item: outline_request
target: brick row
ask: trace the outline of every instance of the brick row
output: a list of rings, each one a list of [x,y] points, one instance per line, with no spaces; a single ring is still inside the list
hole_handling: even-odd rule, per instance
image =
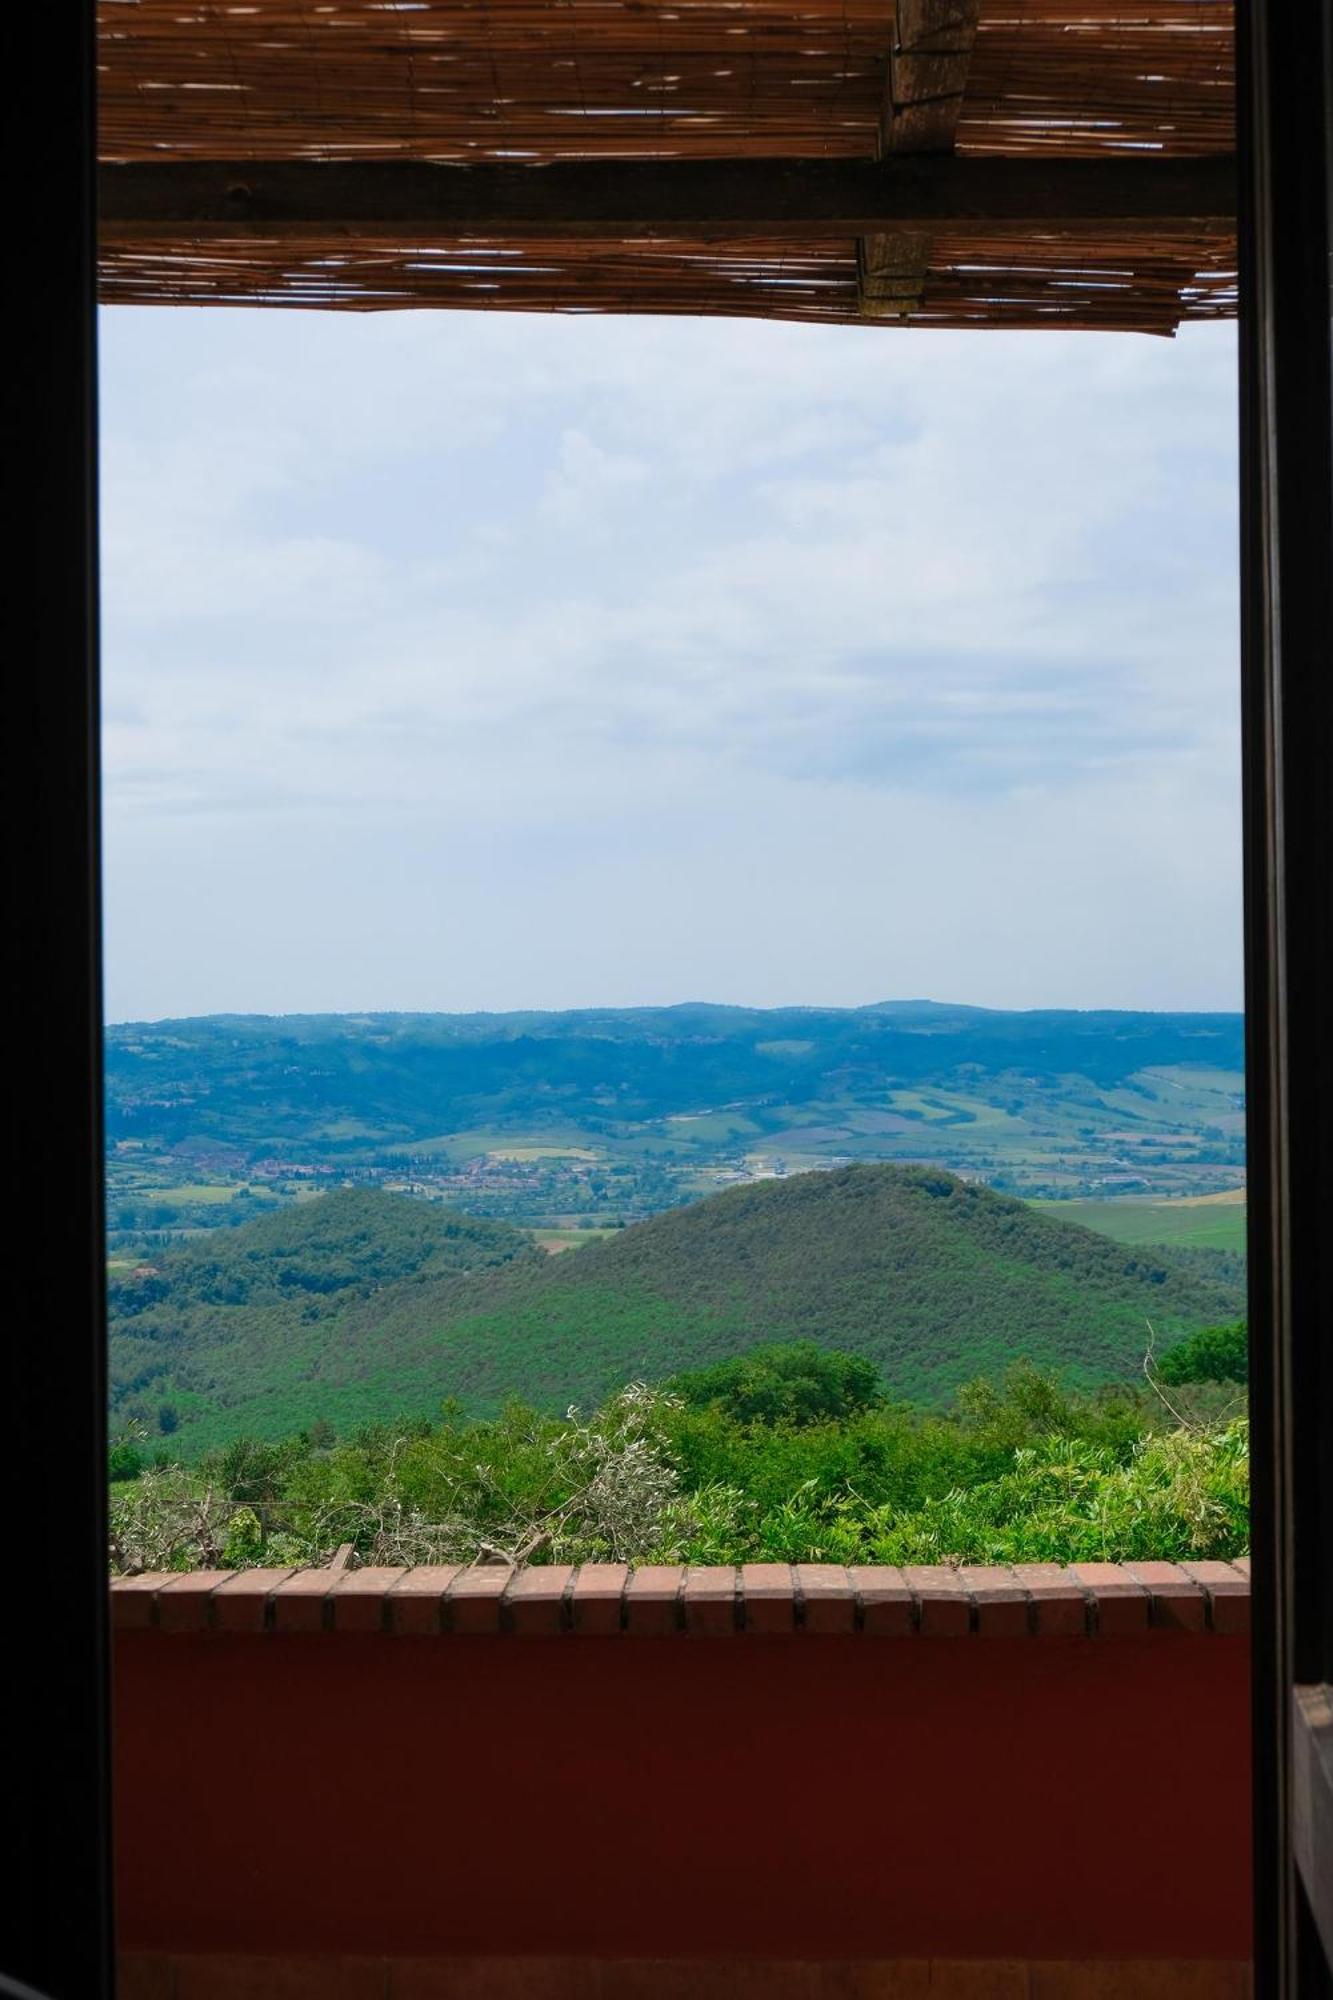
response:
[[[1113,2000],[1252,2000],[1252,1976],[1248,1962],[1220,1959],[1103,1960],[931,1959],[806,1961],[714,1958],[599,1959],[568,1957],[381,1958],[290,1953],[269,1958],[214,1954],[121,1953],[117,1991],[121,2000],[331,2000],[589,2000],[823,2000]]]
[[[880,1567],[766,1563],[714,1568],[604,1563],[513,1570],[496,1565],[157,1572],[112,1581],[112,1624],[123,1630],[439,1635],[697,1636],[709,1638],[795,1634],[948,1637],[1115,1637],[1151,1631],[1239,1635],[1249,1630],[1249,1559],[1234,1562],[1165,1562]]]

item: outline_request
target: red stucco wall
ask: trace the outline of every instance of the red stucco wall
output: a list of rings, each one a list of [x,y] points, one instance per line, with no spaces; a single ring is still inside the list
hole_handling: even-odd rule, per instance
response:
[[[116,1645],[117,1837],[120,1940],[128,1950],[662,1955],[1241,1958],[1249,1951],[1248,1646],[1244,1639],[1154,1632],[1126,1639],[877,1640],[860,1637],[692,1639],[227,1635],[120,1632]]]

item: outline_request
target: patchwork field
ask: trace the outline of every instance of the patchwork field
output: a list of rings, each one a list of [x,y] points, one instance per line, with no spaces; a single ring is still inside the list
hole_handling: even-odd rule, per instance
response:
[[[533,1238],[540,1248],[552,1256],[580,1248],[613,1235],[615,1231],[608,1228],[557,1227],[533,1230]]]
[[[928,1164],[1028,1199],[1125,1200],[1106,1228],[1122,1240],[1237,1244],[1238,1218],[1149,1220],[1141,1240],[1127,1205],[1237,1190],[1244,1175],[1243,1037],[1240,1016],[997,1012],[911,1001],[859,1008],[755,1010],[708,1005],[503,1016],[237,1017],[114,1026],[107,1033],[108,1181],[114,1244],[152,1233],[175,1235],[249,1219],[245,1206],[347,1183],[403,1190],[468,1212],[544,1229],[635,1222],[734,1183],[856,1163]]]
[[[1035,1201],[1030,1205],[1058,1220],[1076,1223],[1122,1243],[1138,1246],[1156,1245],[1223,1250],[1243,1254],[1246,1246],[1246,1202],[1244,1188],[1203,1196],[1149,1200],[1118,1198],[1103,1200]]]

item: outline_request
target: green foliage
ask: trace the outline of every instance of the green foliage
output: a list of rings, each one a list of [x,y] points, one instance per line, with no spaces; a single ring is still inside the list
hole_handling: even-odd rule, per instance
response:
[[[1001,1477],[1012,1466],[1015,1451],[1050,1438],[1097,1447],[1122,1463],[1158,1419],[1158,1407],[1134,1390],[1113,1388],[1086,1395],[1066,1388],[1022,1362],[1010,1368],[1001,1386],[984,1379],[963,1386],[950,1409],[937,1413],[902,1404],[882,1404],[844,1420],[806,1425],[739,1423],[715,1407],[696,1409],[683,1400],[661,1420],[672,1458],[688,1491],[740,1494],[770,1548],[783,1510],[798,1504],[802,1514],[829,1524],[850,1496],[872,1512],[887,1508],[894,1517],[908,1515],[957,1488],[972,1490]]]
[[[1001,1384],[973,1383],[942,1414],[876,1401],[837,1417],[738,1417],[686,1376],[672,1395],[631,1384],[589,1416],[548,1417],[513,1403],[492,1419],[471,1419],[449,1406],[438,1423],[372,1424],[326,1449],[314,1449],[307,1433],[274,1445],[241,1439],[192,1466],[150,1470],[112,1495],[113,1562],[118,1569],[321,1562],[347,1541],[369,1562],[653,1560],[732,1563],[750,1560],[864,1562],[1181,1559],[1235,1556],[1247,1547],[1248,1432],[1243,1418],[1185,1429],[1163,1429],[1161,1404],[1134,1389],[1079,1393],[1022,1363]],[[800,1381],[805,1355],[767,1357],[772,1380]]]
[[[666,1385],[690,1408],[715,1408],[736,1422],[790,1423],[798,1426],[822,1420],[842,1420],[884,1401],[883,1388],[876,1365],[864,1356],[822,1349],[812,1340],[787,1344],[768,1344],[750,1349],[746,1354],[683,1374]]]
[[[769,1414],[817,1414],[820,1396],[833,1393],[832,1413],[849,1409],[874,1376],[895,1396],[938,1405],[979,1372],[998,1376],[1017,1353],[1090,1386],[1136,1370],[1150,1318],[1165,1343],[1238,1307],[1239,1286],[1178,1253],[1135,1251],[933,1168],[861,1166],[739,1187],[622,1230],[573,1254],[549,1259],[507,1225],[477,1221],[403,1196],[343,1190],[159,1257],[155,1266],[114,1289],[111,1372],[116,1413],[150,1417],[160,1397],[176,1408],[187,1456],[244,1431],[275,1439],[322,1421],[344,1434],[358,1423],[433,1409],[449,1394],[474,1413],[495,1413],[513,1396],[546,1410],[600,1402],[620,1384],[732,1361],[776,1342],[844,1352],[844,1386],[752,1383]]]
[[[434,1205],[350,1187],[266,1215],[255,1221],[166,1253],[155,1262],[109,1281],[110,1305],[117,1320],[150,1319],[156,1307],[167,1303],[174,1318],[195,1308],[297,1306],[321,1310],[326,1301],[367,1296],[382,1286],[409,1278],[421,1283],[440,1277],[501,1265],[517,1256],[536,1257],[526,1236],[508,1225],[457,1216]]]
[[[258,1514],[251,1507],[241,1506],[231,1513],[227,1522],[221,1557],[222,1566],[227,1569],[254,1567],[264,1562],[265,1539],[262,1523]]]
[[[1248,1342],[1246,1320],[1238,1319],[1229,1323],[1204,1328],[1180,1342],[1167,1353],[1157,1365],[1157,1373],[1161,1381],[1168,1385],[1208,1382],[1245,1383],[1248,1378]]]
[[[123,1570],[280,1562],[319,1563],[348,1541],[373,1563],[626,1560],[661,1543],[678,1497],[678,1476],[662,1449],[659,1422],[665,1399],[631,1384],[586,1420],[572,1410],[564,1420],[543,1418],[515,1404],[491,1422],[368,1426],[332,1452],[316,1453],[299,1437],[278,1448],[232,1446],[189,1469],[177,1466],[148,1474],[131,1493],[112,1493],[112,1564]],[[267,1486],[267,1498],[254,1498],[257,1483]]]
[[[277,1438],[307,1421],[322,1427],[316,1441],[328,1442],[334,1422],[394,1414],[404,1400],[392,1385],[393,1347],[378,1356],[367,1328],[346,1349],[340,1335],[372,1301],[390,1297],[418,1325],[428,1326],[455,1289],[508,1262],[547,1263],[524,1233],[506,1225],[455,1215],[433,1204],[351,1188],[280,1210],[259,1220],[156,1255],[156,1261],[114,1278],[109,1285],[111,1402],[114,1415],[163,1431],[179,1428],[190,1451],[250,1427],[224,1413],[240,1405],[262,1406],[261,1427]]]
[[[143,1469],[143,1456],[134,1444],[122,1442],[111,1447],[108,1454],[108,1477],[112,1483],[131,1481],[139,1477]]]
[[[872,1561],[897,1563],[954,1560],[978,1562],[1186,1559],[1227,1558],[1248,1548],[1248,1424],[1239,1419],[1213,1431],[1179,1429],[1164,1436],[1143,1438],[1123,1464],[1106,1448],[1053,1438],[1015,1451],[1012,1468],[998,1479],[971,1490],[955,1489],[908,1519],[866,1519],[861,1528]]]

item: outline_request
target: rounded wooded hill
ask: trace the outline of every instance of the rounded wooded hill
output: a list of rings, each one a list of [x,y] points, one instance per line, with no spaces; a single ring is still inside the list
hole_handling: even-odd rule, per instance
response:
[[[539,1270],[497,1273],[495,1308],[460,1314],[442,1333],[442,1346],[463,1396],[491,1402],[509,1391],[544,1401],[599,1394],[629,1377],[655,1379],[765,1342],[808,1339],[873,1358],[893,1394],[942,1402],[960,1382],[1023,1356],[1086,1384],[1138,1375],[1151,1321],[1161,1350],[1193,1328],[1235,1315],[1244,1290],[1237,1260],[1218,1255],[1132,1249],[939,1170],[868,1164],[742,1186],[635,1226]]]
[[[1133,1249],[936,1169],[867,1165],[742,1186],[628,1228],[558,1259],[540,1256],[523,1233],[384,1193],[335,1193],[161,1258],[149,1303],[113,1314],[113,1374],[122,1408],[170,1402],[179,1415],[182,1447],[247,1432],[276,1437],[324,1417],[338,1425],[437,1409],[446,1396],[486,1413],[513,1397],[550,1409],[592,1403],[630,1379],[661,1380],[759,1344],[806,1339],[871,1358],[894,1396],[941,1404],[961,1382],[1025,1358],[1083,1385],[1138,1376],[1152,1321],[1159,1354],[1197,1327],[1232,1319],[1244,1307],[1239,1261],[1220,1252]]]

